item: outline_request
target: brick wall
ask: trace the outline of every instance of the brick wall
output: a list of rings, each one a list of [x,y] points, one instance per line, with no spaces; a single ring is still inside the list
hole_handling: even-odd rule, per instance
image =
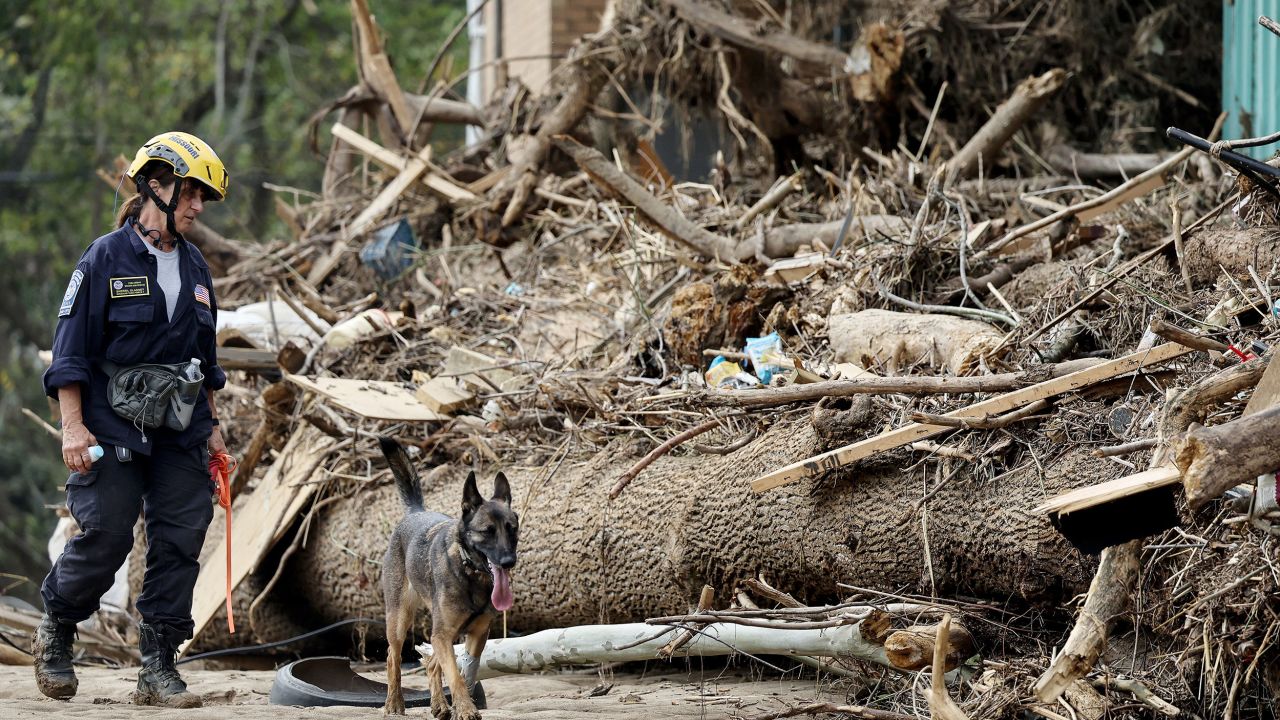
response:
[[[539,56],[535,59],[509,61],[508,70],[510,77],[518,77],[536,93],[542,90],[558,60],[546,56],[564,56],[580,36],[597,31],[607,0],[496,0],[489,3],[481,14],[488,32],[485,39],[484,62],[494,61],[498,51],[498,33],[494,32],[501,14],[501,56],[508,58]],[[486,100],[495,91],[498,78],[493,67],[487,67],[481,74]]]
[[[608,0],[552,0],[552,9],[551,42],[552,52],[557,55],[565,55],[580,36],[598,31],[601,17]]]

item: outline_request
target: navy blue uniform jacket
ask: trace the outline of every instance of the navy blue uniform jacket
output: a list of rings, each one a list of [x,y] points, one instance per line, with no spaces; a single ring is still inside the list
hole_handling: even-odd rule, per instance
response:
[[[201,393],[189,428],[181,433],[164,428],[146,429],[145,434],[110,408],[107,392],[109,378],[99,364],[104,359],[121,366],[145,363],[179,363],[199,357],[206,389],[215,391],[225,386],[225,374],[216,361],[216,305],[210,271],[200,251],[186,240],[176,242],[183,287],[171,320],[167,319],[164,293],[157,283],[157,263],[130,223],[95,240],[80,258],[60,307],[52,351],[54,361],[42,378],[47,395],[56,399],[59,387],[80,383],[84,423],[102,444],[124,446],[147,456],[156,441],[190,448],[207,442],[212,430],[211,415],[205,393]]]

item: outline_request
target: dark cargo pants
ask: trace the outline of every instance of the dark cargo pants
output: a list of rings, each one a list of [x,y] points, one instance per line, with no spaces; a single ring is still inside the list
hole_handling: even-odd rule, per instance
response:
[[[193,630],[192,595],[199,570],[199,556],[213,511],[207,453],[203,446],[189,449],[157,444],[150,457],[135,453],[129,462],[119,462],[114,446],[104,445],[105,454],[88,473],[72,473],[67,481],[67,506],[82,531],[68,542],[40,589],[46,611],[60,619],[77,622],[87,619],[98,609],[101,596],[110,588],[116,572],[132,548],[134,525],[142,509],[147,542],[146,569],[142,592],[134,604],[145,622],[183,630],[188,638]]]

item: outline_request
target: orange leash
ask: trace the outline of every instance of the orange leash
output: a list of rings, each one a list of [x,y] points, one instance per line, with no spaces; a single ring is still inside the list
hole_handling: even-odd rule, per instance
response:
[[[215,484],[219,505],[225,510],[227,527],[225,539],[226,551],[226,605],[229,634],[235,634],[235,629],[232,605],[232,591],[231,580],[232,572],[231,521],[231,507],[232,503],[230,477],[239,463],[230,454],[219,453],[210,457],[209,466],[210,474]]]

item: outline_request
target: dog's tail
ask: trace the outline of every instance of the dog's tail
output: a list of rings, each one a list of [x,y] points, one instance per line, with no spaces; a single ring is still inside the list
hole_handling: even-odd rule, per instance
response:
[[[387,459],[395,479],[397,488],[403,502],[410,512],[422,511],[424,507],[423,496],[419,477],[412,468],[409,458],[401,445],[393,439],[386,437],[380,437],[379,442],[382,452]]]

